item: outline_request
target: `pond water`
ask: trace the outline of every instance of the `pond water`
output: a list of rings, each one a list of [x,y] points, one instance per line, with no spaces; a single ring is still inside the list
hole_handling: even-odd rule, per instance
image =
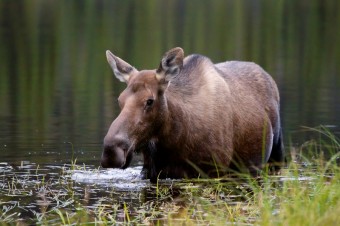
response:
[[[7,189],[13,175],[29,177],[28,183],[35,183],[34,175],[47,175],[51,181],[59,179],[65,165],[70,168],[72,161],[76,159],[77,164],[93,171],[99,167],[103,138],[112,121],[119,113],[116,99],[125,86],[114,78],[105,58],[105,50],[110,50],[139,69],[156,68],[163,53],[172,47],[182,46],[186,54],[199,53],[208,56],[215,62],[230,60],[252,61],[259,64],[272,75],[279,87],[281,98],[281,115],[286,146],[298,146],[312,138],[319,139],[319,134],[308,132],[301,126],[314,127],[325,124],[336,136],[340,136],[340,31],[337,27],[340,23],[340,5],[338,1],[301,0],[297,1],[244,1],[232,0],[192,1],[188,0],[160,1],[68,1],[22,0],[18,1],[0,1],[0,170],[2,187]],[[136,156],[131,170],[122,175],[132,179],[121,178],[119,172],[98,170],[98,175],[110,183],[116,180],[117,190],[122,184],[127,189],[139,189],[148,182],[138,180],[137,172],[141,163],[140,157]],[[70,174],[67,178],[78,182],[82,188],[97,182],[95,177],[80,169]],[[10,196],[6,190],[0,194],[0,205],[10,202],[19,202],[16,195]],[[94,192],[104,192],[108,186],[104,182],[102,190]],[[39,194],[31,194],[32,200]]]

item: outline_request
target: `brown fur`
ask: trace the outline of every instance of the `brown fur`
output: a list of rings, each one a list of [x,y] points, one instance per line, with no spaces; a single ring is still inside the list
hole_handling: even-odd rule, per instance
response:
[[[272,78],[260,67],[254,63],[234,61],[214,64],[206,57],[199,55],[191,55],[183,59],[184,55],[182,48],[174,48],[164,55],[157,70],[145,70],[140,72],[108,51],[107,54],[108,60],[117,77],[128,85],[119,98],[121,113],[112,124],[104,140],[104,151],[102,157],[102,167],[128,167],[133,151],[143,152],[144,160],[143,174],[152,180],[168,177],[172,178],[193,177],[200,175],[215,176],[222,175],[231,167],[241,169],[246,169],[253,173],[257,172],[267,161],[281,163],[283,159],[283,151],[279,110],[279,95],[277,87]]]

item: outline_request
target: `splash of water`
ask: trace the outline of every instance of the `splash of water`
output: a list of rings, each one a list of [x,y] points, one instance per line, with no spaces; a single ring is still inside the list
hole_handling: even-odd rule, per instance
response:
[[[90,171],[86,170],[75,170],[71,171],[71,179],[75,181],[80,183],[93,184],[97,184],[105,186],[113,187],[119,190],[139,190],[146,187],[150,182],[147,180],[142,180],[140,173],[142,168],[140,165],[135,167],[131,167],[126,169],[110,169]]]

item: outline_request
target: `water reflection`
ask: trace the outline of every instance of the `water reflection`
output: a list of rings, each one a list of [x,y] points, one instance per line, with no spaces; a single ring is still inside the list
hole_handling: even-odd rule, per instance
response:
[[[126,222],[127,212],[141,223],[151,224],[153,219],[161,220],[165,213],[180,218],[189,214],[194,217],[204,215],[204,201],[197,210],[187,207],[185,203],[192,198],[192,193],[206,201],[213,192],[202,193],[214,187],[208,185],[204,190],[200,185],[185,181],[184,185],[179,182],[165,181],[157,188],[149,183],[138,179],[139,166],[124,172],[116,171],[98,171],[103,138],[110,124],[119,111],[116,101],[117,96],[125,87],[113,77],[105,58],[105,50],[109,49],[138,68],[156,68],[163,53],[172,47],[182,46],[187,54],[200,53],[209,56],[213,61],[238,60],[254,61],[264,67],[278,83],[282,101],[281,109],[286,143],[300,144],[313,137],[319,138],[320,134],[301,131],[300,126],[314,127],[323,124],[339,136],[340,114],[340,35],[338,27],[340,23],[340,1],[299,0],[295,1],[195,0],[108,1],[104,0],[86,1],[17,0],[13,1],[0,1],[0,215],[0,221],[34,223],[43,221],[45,225],[61,223],[61,216],[69,211],[83,222],[95,222],[92,214],[101,213],[103,218],[112,214],[121,222]],[[254,219],[245,205],[243,197],[233,184],[227,184],[224,193],[219,192],[221,202],[216,204],[235,206],[235,211],[245,211],[246,219],[240,223],[250,224]],[[75,160],[84,169],[72,170],[70,163]],[[142,165],[137,157],[133,165]],[[86,209],[78,210],[80,204]],[[196,223],[207,223],[202,220]]]
[[[339,5],[337,1],[285,1],[222,1],[218,0],[193,2],[188,0],[163,1],[85,1],[81,2],[67,1],[22,1],[0,1],[0,61],[0,160],[19,164],[24,160],[40,163],[69,163],[73,152],[79,162],[98,166],[101,153],[102,140],[110,124],[119,111],[115,100],[123,88],[122,84],[115,80],[105,60],[105,50],[110,49],[140,69],[157,67],[161,56],[166,50],[176,46],[182,46],[187,54],[195,52],[209,56],[215,62],[227,60],[247,60],[256,62],[265,68],[277,81],[281,93],[282,105],[281,109],[286,143],[299,144],[311,135],[296,132],[302,126],[332,125],[335,133],[339,134],[340,116],[340,99],[339,95],[340,83],[339,69],[340,51],[340,35],[337,28],[340,23]]]

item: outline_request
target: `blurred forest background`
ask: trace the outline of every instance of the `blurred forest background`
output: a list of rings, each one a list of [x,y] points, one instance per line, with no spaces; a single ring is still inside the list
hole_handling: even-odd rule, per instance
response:
[[[252,61],[258,63],[273,76],[279,87],[281,94],[281,114],[286,143],[295,145],[305,141],[306,135],[300,131],[301,126],[313,127],[322,124],[328,126],[338,135],[340,131],[340,1],[334,0],[194,0],[150,0],[146,1],[136,0],[96,0],[73,1],[65,0],[0,0],[0,161],[33,161],[39,163],[63,163],[70,160],[72,145],[79,162],[98,165],[101,152],[102,140],[110,124],[119,112],[115,99],[126,86],[115,79],[106,61],[105,50],[109,49],[114,53],[139,69],[156,68],[164,52],[175,46],[181,46],[186,54],[199,53],[208,56],[215,62],[230,60]]]

